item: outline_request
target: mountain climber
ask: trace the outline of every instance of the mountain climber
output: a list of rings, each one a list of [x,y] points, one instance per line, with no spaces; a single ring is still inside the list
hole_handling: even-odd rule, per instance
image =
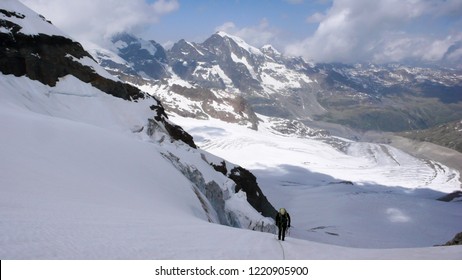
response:
[[[276,216],[275,220],[279,230],[278,233],[278,239],[284,241],[285,237],[285,233],[288,227],[289,228],[290,228],[290,224],[291,220],[290,221],[290,216],[286,210],[285,208],[280,208],[280,209]]]

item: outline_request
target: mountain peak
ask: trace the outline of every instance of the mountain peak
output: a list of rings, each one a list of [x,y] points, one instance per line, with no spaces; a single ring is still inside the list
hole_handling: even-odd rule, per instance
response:
[[[223,31],[219,31],[214,34],[221,36],[222,37],[230,37],[231,35]]]
[[[140,74],[143,78],[149,78],[160,79],[169,76],[164,66],[168,62],[165,49],[159,44],[153,40],[145,40],[132,34],[123,32],[115,35],[111,38],[112,43],[111,50],[112,51],[126,61],[130,62],[129,68],[133,68],[131,72]],[[104,61],[104,57],[99,57],[103,65],[108,66],[112,65],[112,61]]]
[[[132,34],[123,32],[125,33],[119,33],[113,36],[111,40],[115,45],[115,46],[119,51],[124,48],[128,47],[130,45],[137,45],[137,47],[146,51],[152,56],[155,56],[159,49],[163,48],[156,42],[152,40],[147,41]]]
[[[233,41],[240,47],[250,53],[256,55],[263,55],[263,53],[257,48],[251,45],[246,42],[241,38],[237,36],[233,35],[231,35],[223,31],[219,31],[216,33],[215,34],[225,39],[228,39]]]
[[[271,50],[277,52],[279,52],[275,47],[270,44],[267,44],[261,47],[262,50]]]
[[[261,51],[266,54],[272,56],[282,56],[282,54],[275,48],[272,45],[268,44],[260,48]]]

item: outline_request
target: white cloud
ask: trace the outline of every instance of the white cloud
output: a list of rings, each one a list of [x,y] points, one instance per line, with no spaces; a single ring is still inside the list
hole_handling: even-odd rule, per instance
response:
[[[226,22],[221,25],[215,28],[215,31],[223,31],[230,34],[236,32],[237,28],[237,27],[234,22]]]
[[[315,12],[307,17],[306,22],[307,30],[317,24],[317,29],[313,34],[288,45],[285,36],[290,36],[291,30],[282,30],[275,27],[265,17],[256,25],[243,27],[237,22],[227,22],[215,29],[241,37],[250,44],[258,47],[270,43],[279,48],[284,45],[286,54],[300,55],[318,62],[353,62],[364,61],[381,62],[400,61],[408,59],[436,62],[440,60],[462,62],[462,0],[383,0],[379,1],[361,0],[316,0],[332,4],[326,12]],[[100,44],[109,36],[117,32],[126,31],[142,34],[143,29],[159,21],[162,17],[179,9],[179,0],[155,0],[151,5],[144,0],[84,0],[74,1],[52,0],[21,0],[27,5],[50,20],[58,27],[82,43],[93,42]],[[425,30],[419,30],[416,21],[433,21],[440,19],[447,19],[459,25],[448,24],[445,30],[439,30],[437,34],[431,34]],[[285,0],[293,4],[301,4],[303,0]]]
[[[223,31],[229,34],[237,36],[241,38],[251,45],[258,47],[260,47],[266,44],[273,43],[277,40],[278,30],[271,27],[268,20],[265,18],[263,18],[258,25],[254,26],[240,28],[236,26],[235,22],[226,22],[220,26],[216,27],[214,31]]]
[[[318,23],[325,19],[327,15],[317,12],[308,17],[306,21],[309,23]]]
[[[109,36],[117,32],[128,31],[147,26],[160,20],[161,16],[173,12],[179,8],[179,4],[177,0],[158,0],[151,4],[147,3],[143,0],[122,1],[118,0],[85,0],[73,1],[51,0],[22,0],[23,3],[43,15],[55,25],[76,39],[82,42],[87,41],[101,43]]]
[[[343,62],[371,61],[380,62],[400,61],[406,59],[414,59],[432,62],[442,59],[448,49],[459,40],[457,36],[450,38],[444,38],[444,34],[433,35],[427,34],[425,30],[413,30],[409,27],[418,20],[425,18],[434,18],[446,15],[460,13],[462,9],[461,1],[451,0],[446,1],[434,0],[393,0],[381,1],[359,0],[335,0],[329,10],[324,14],[316,13],[307,18],[307,22],[312,23],[319,22],[318,28],[313,35],[290,45],[285,49],[287,53],[293,55],[300,55],[315,61],[326,62],[338,61]]]
[[[178,4],[177,0],[171,1],[173,0],[158,0],[152,4],[153,11],[159,15],[167,14],[176,10],[179,8],[179,2]]]

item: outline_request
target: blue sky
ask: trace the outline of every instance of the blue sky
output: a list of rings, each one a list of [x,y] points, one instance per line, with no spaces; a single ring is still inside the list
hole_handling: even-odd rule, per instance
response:
[[[313,32],[317,26],[307,22],[307,16],[318,11],[322,11],[327,9],[329,5],[327,1],[309,1],[292,4],[290,2],[281,0],[250,0],[245,1],[231,0],[226,1],[208,0],[195,1],[191,0],[180,1],[180,6],[178,10],[163,18],[158,24],[152,25],[148,34],[151,35],[162,43],[170,41],[175,42],[182,38],[192,41],[200,42],[204,40],[220,28],[227,23],[233,23],[235,26],[234,30],[238,29],[251,28],[264,31],[270,31],[275,34],[274,39],[277,40],[276,35],[283,38],[279,39],[281,44],[290,40],[295,40]]]
[[[128,31],[146,39],[152,39],[168,47],[181,39],[200,43],[219,30],[238,36],[257,47],[270,43],[285,54],[299,56],[317,62],[344,62],[348,63],[365,62],[383,63],[408,61],[459,66],[462,62],[462,0],[262,0],[84,0],[74,1],[52,0],[21,0],[27,5],[42,14],[79,41],[103,44],[112,33],[123,31]]]

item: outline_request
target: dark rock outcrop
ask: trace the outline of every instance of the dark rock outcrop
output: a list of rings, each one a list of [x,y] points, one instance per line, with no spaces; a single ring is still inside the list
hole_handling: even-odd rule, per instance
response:
[[[457,234],[456,234],[453,239],[444,244],[443,246],[461,245],[462,245],[462,232],[461,232]]]
[[[456,191],[441,197],[436,200],[447,202],[449,202],[453,201],[458,198],[462,198],[462,191]]]
[[[185,131],[184,132],[183,128],[168,121],[168,117],[163,106],[160,101],[153,97],[157,101],[157,105],[150,106],[150,109],[156,112],[154,119],[157,122],[162,123],[165,129],[168,133],[172,139],[181,141],[193,148],[197,148],[193,140],[193,137]],[[148,134],[151,135],[154,133],[152,128],[148,130]],[[154,120],[149,120],[152,122]]]
[[[241,190],[245,192],[247,197],[247,201],[258,211],[262,213],[263,216],[268,217],[274,217],[277,212],[273,206],[269,202],[266,197],[261,190],[257,182],[256,178],[251,172],[244,168],[240,167],[236,167],[231,170],[228,177],[236,183],[236,187],[235,191],[237,192]]]
[[[219,164],[221,165],[217,165],[212,163],[210,164],[216,171],[221,173],[226,176],[227,174],[227,170],[225,161],[223,161]]]
[[[4,20],[0,22],[0,26],[8,29],[11,33],[0,33],[0,71],[6,75],[11,74],[17,76],[26,76],[33,80],[37,80],[47,85],[52,86],[56,85],[59,79],[67,75],[72,75],[84,82],[92,84],[95,87],[111,95],[128,100],[136,100],[145,96],[139,89],[124,83],[105,78],[96,73],[91,67],[82,64],[77,60],[87,57],[92,60],[90,55],[86,52],[80,44],[68,38],[60,36],[43,34],[33,35],[26,35],[19,32],[22,27],[10,21]]]
[[[277,212],[275,208],[271,204],[263,194],[258,184],[255,176],[251,172],[246,169],[242,167],[238,166],[234,168],[228,172],[225,161],[223,161],[219,164],[215,164],[211,163],[211,166],[218,172],[223,174],[235,182],[236,185],[235,190],[236,193],[241,190],[246,193],[247,201],[258,211],[264,216],[273,218]]]
[[[173,124],[169,122],[164,122],[164,125],[167,131],[171,137],[175,140],[179,140],[187,144],[191,147],[193,148],[197,148],[193,140],[193,137],[185,131],[179,126]]]

